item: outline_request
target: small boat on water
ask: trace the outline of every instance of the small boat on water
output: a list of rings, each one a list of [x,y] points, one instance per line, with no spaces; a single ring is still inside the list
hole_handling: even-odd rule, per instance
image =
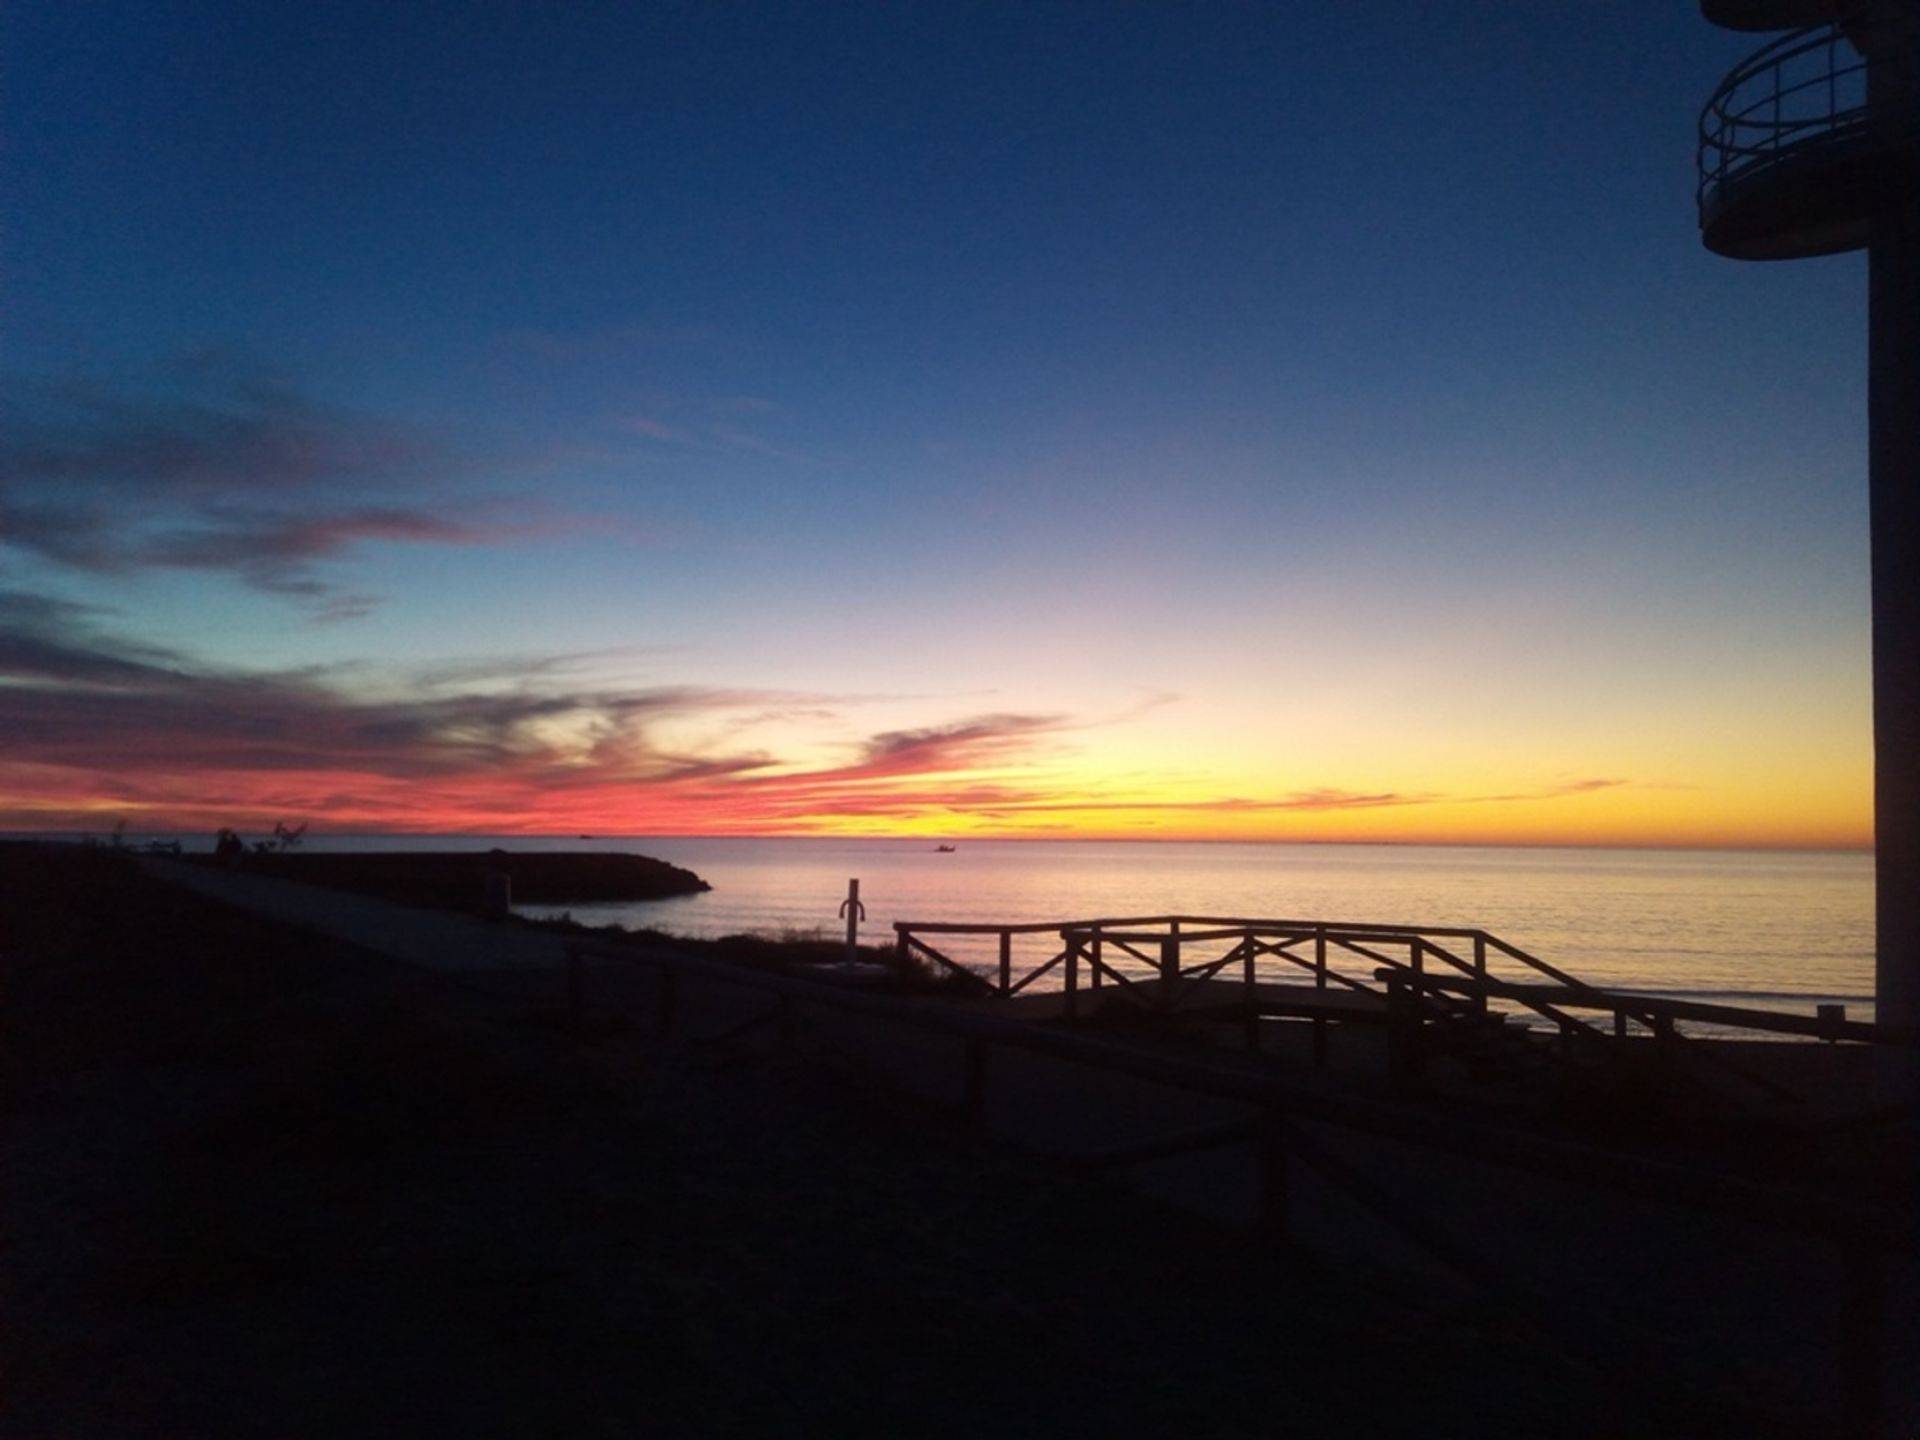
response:
[[[936,845],[936,853],[954,853],[956,849],[955,845],[945,844]]]

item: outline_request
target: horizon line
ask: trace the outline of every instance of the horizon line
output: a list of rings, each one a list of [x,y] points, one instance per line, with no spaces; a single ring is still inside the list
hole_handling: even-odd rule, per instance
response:
[[[1195,836],[1001,835],[914,833],[756,833],[517,831],[378,829],[307,830],[308,838],[396,839],[589,840],[803,841],[824,842],[867,841],[994,844],[1160,844],[1559,850],[1657,850],[1874,854],[1876,844],[1829,844],[1782,842],[1463,840],[1421,839],[1199,837]],[[113,827],[85,829],[55,826],[28,830],[0,830],[0,840],[79,839],[113,834]],[[123,833],[144,838],[199,833],[199,827],[164,827]]]

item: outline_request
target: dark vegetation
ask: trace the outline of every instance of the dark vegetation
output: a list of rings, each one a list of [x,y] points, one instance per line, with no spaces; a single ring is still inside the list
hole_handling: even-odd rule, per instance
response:
[[[733,1049],[647,1049],[631,1031],[588,1040],[523,992],[481,990],[225,909],[142,875],[126,852],[0,846],[0,1219],[5,1342],[0,1431],[11,1437],[569,1436],[854,1435],[1615,1435],[1665,1433],[1659,1415],[1625,1418],[1592,1373],[1506,1319],[1360,1268],[1333,1272],[994,1150],[971,1146],[924,1113],[873,1108],[817,1062]]]
[[[513,916],[512,922],[636,950],[664,950],[797,978],[833,978],[832,971],[849,958],[844,940],[829,939],[817,932],[778,935],[736,934],[709,940],[684,937],[653,929],[629,929],[617,924],[591,926],[565,915],[547,920]],[[940,968],[916,954],[903,956],[894,945],[856,945],[850,958],[863,970],[855,982],[863,989],[882,993],[945,995],[962,998],[980,994],[980,987],[952,971]]]
[[[658,899],[704,892],[711,887],[691,871],[647,856],[591,852],[441,852],[313,853],[285,848],[247,851],[236,848],[225,855],[190,857],[198,864],[220,864],[277,877],[346,890],[413,905],[473,910],[483,907],[490,876],[506,875],[515,903],[557,904]]]

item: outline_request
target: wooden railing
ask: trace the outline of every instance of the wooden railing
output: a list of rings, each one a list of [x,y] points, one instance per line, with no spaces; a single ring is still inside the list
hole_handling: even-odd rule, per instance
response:
[[[1811,1015],[1723,1005],[1596,987],[1482,929],[1375,923],[1163,915],[1010,925],[896,922],[896,943],[903,959],[916,956],[987,994],[1010,1000],[1054,976],[1068,1019],[1112,994],[1150,1010],[1176,1011],[1208,982],[1239,980],[1242,1002],[1251,1010],[1285,994],[1270,987],[1357,992],[1378,1000],[1374,1013],[1356,1012],[1350,1018],[1384,1020],[1395,1004],[1406,1003],[1426,1023],[1518,1010],[1540,1017],[1571,1047],[1598,1047],[1639,1033],[1681,1044],[1683,1022],[1744,1032],[1908,1047],[1920,1046],[1920,1032],[1846,1019],[1836,1008]],[[933,942],[935,937],[956,950],[949,936],[991,940],[991,953],[968,964]],[[1039,940],[1039,952],[1019,952]],[[1313,1018],[1318,1028],[1334,1015]]]

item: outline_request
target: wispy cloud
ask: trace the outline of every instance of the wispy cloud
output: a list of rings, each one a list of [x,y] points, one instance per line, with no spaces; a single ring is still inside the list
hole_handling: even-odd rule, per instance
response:
[[[146,569],[190,569],[230,575],[253,589],[298,600],[323,617],[364,612],[374,598],[343,590],[322,571],[371,543],[480,546],[549,530],[553,522],[454,497],[447,483],[471,476],[470,462],[434,437],[397,423],[319,404],[282,383],[229,362],[181,364],[128,389],[16,378],[0,381],[0,547],[96,575],[118,575]]]
[[[636,408],[610,418],[611,427],[660,446],[701,453],[750,455],[796,465],[816,464],[816,458],[800,446],[770,436],[783,412],[778,404],[758,397],[736,396],[653,396]]]
[[[71,688],[94,686],[131,687],[169,684],[181,678],[183,661],[171,651],[104,638],[99,632],[100,610],[36,593],[0,589],[0,680],[17,685],[51,684]]]
[[[861,760],[838,773],[850,778],[890,776],[901,774],[936,774],[985,768],[1001,764],[1030,752],[1037,737],[1075,727],[1068,717],[1060,715],[991,714],[942,725],[877,734],[863,743]]]
[[[0,402],[9,437],[0,455],[0,485],[197,498],[253,498],[350,480],[385,480],[447,470],[453,459],[446,450],[403,426],[316,403],[278,381],[256,374],[183,375],[162,375],[149,393],[112,390],[95,383],[44,382],[14,377],[6,381]]]
[[[229,507],[208,507],[196,526],[163,531],[132,546],[132,565],[228,572],[259,591],[313,600],[337,616],[340,605],[355,605],[366,597],[347,596],[315,575],[314,563],[340,557],[369,542],[478,546],[493,544],[537,531],[529,524],[491,526],[447,519],[420,511],[373,507],[313,515],[253,512]]]
[[[691,430],[643,415],[625,415],[614,422],[617,427],[664,444],[704,449],[704,443]]]
[[[571,331],[519,327],[499,332],[493,341],[507,355],[530,359],[543,365],[565,367],[594,362],[652,356],[697,356],[731,358],[759,352],[764,346],[749,338],[695,322],[623,325]]]
[[[1584,795],[1635,784],[1631,780],[1623,778],[1588,778],[1559,783],[1533,790],[1486,795],[1477,795],[1458,797],[1464,803],[1504,803],[1543,800]]]
[[[846,763],[809,766],[741,742],[739,720],[801,715],[840,719],[844,698],[755,688],[569,685],[584,657],[479,663],[371,684],[365,672],[218,671],[171,652],[122,643],[102,626],[99,612],[20,592],[0,592],[0,713],[9,741],[0,772],[5,824],[55,823],[85,815],[104,803],[162,807],[193,822],[219,814],[260,816],[300,793],[310,815],[322,821],[514,829],[621,817],[630,828],[655,823],[742,828],[829,810],[840,800],[904,778],[932,783],[973,765],[1021,763],[1022,739],[1061,729],[1060,717],[997,716],[871,736]]]
[[[1315,812],[1434,805],[1450,798],[1441,792],[1359,792],[1320,788],[1267,797],[1234,796],[1158,799],[1147,796],[1092,797],[1023,799],[1011,796],[1002,798],[992,806],[996,813],[1135,813],[1174,812],[1201,815]]]
[[[997,710],[846,738],[853,718],[876,698],[728,686],[617,682],[642,657],[629,651],[473,659],[408,672],[363,665],[304,671],[221,670],[167,648],[130,643],[116,635],[106,612],[20,591],[0,592],[0,827],[95,823],[103,809],[152,817],[143,823],[205,827],[297,816],[334,828],[792,833],[848,828],[990,828],[1054,832],[1103,824],[1120,831],[1173,824],[1190,830],[1232,817],[1301,816],[1470,803],[1570,800],[1632,783],[1618,778],[1571,780],[1533,790],[1477,795],[1424,790],[1303,787],[1271,795],[1171,794],[1169,777],[1144,774],[1087,779],[1073,764],[1091,736],[1164,699],[1153,696],[1116,716]]]

